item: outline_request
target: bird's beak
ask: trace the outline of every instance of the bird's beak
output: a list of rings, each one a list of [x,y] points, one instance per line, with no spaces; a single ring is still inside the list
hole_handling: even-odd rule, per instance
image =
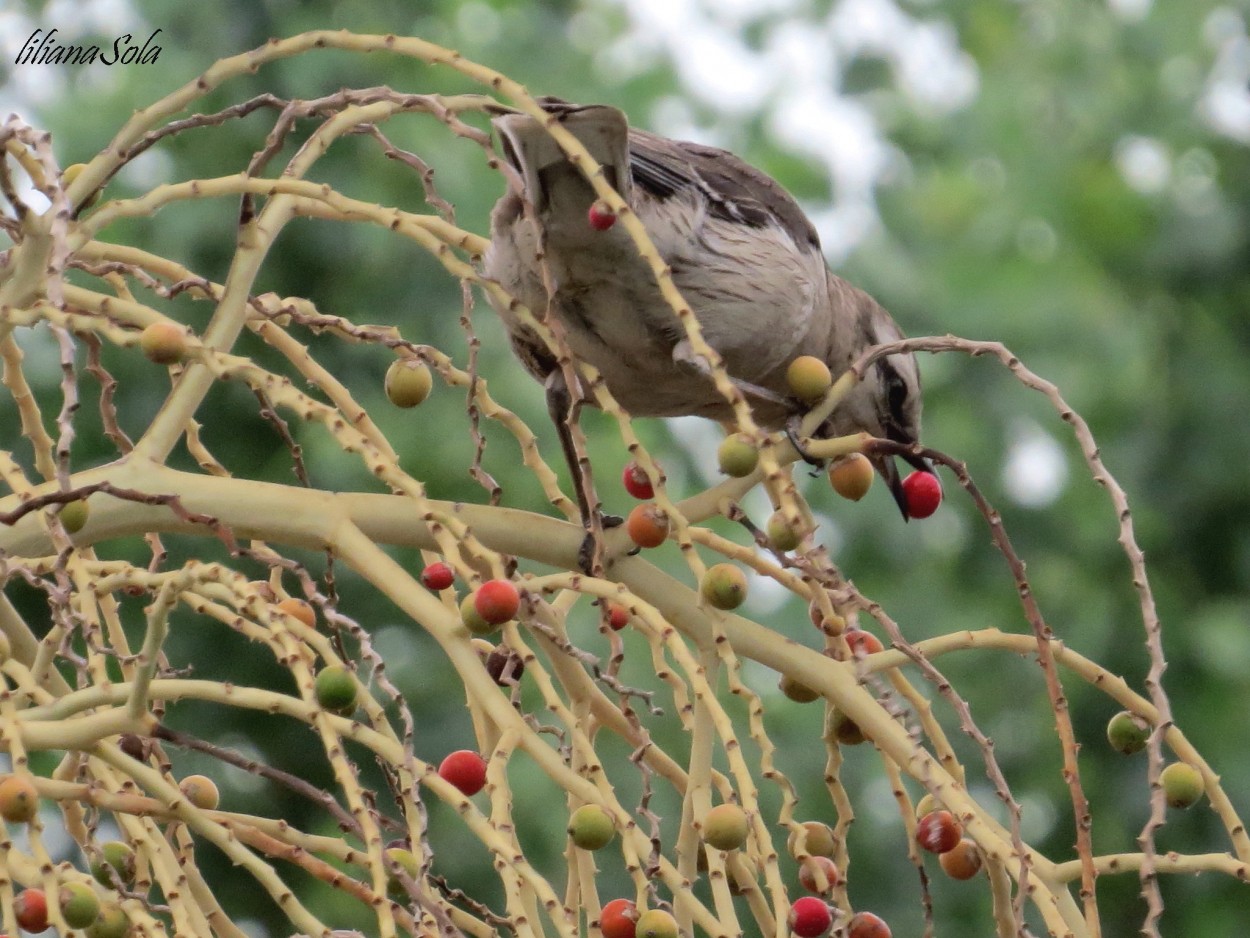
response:
[[[894,457],[890,456],[872,456],[870,460],[888,487],[905,521],[910,520],[906,496]],[[899,457],[918,470],[933,473],[933,466],[928,460],[921,457],[906,454]]]

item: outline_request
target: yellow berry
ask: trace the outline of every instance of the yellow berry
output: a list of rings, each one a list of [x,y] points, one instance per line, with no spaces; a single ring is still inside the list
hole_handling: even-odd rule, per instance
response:
[[[759,453],[748,436],[742,434],[734,434],[725,438],[718,448],[718,462],[721,472],[733,477],[744,477],[753,472],[758,464]]]
[[[615,823],[606,810],[596,804],[589,804],[579,807],[572,815],[567,829],[575,845],[582,849],[591,851],[600,849],[608,844],[615,835]]]
[[[409,359],[399,359],[391,364],[385,377],[385,393],[392,403],[399,407],[408,408],[421,404],[432,392],[433,380],[430,370],[424,363]]]
[[[202,775],[192,775],[184,778],[179,785],[180,790],[190,803],[199,809],[210,810],[215,809],[219,802],[219,792],[215,783],[207,777]]]
[[[746,598],[748,585],[745,573],[735,565],[728,563],[719,563],[707,569],[701,582],[701,594],[706,601],[715,608],[723,610],[731,610],[739,606]]]
[[[748,832],[748,819],[744,810],[739,805],[726,803],[710,809],[703,819],[702,836],[705,842],[716,849],[725,851],[740,849],[746,841]]]
[[[140,335],[140,346],[145,356],[150,360],[159,364],[172,364],[182,361],[186,356],[188,347],[185,330],[171,322],[162,321],[149,324]]]
[[[794,359],[787,368],[786,378],[791,391],[799,399],[806,402],[813,402],[822,398],[832,385],[832,376],[827,364],[818,358],[805,355]]]

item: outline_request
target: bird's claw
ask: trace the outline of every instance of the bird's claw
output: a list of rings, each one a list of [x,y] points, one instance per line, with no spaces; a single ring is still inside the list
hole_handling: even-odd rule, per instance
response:
[[[588,525],[578,552],[578,566],[582,573],[588,576],[594,576],[595,557],[597,541],[594,528]],[[600,514],[599,519],[599,527],[603,530],[609,530],[621,526],[625,519],[617,515]]]

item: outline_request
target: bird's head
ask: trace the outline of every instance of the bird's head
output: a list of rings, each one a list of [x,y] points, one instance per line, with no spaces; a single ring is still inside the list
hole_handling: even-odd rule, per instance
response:
[[[874,411],[863,427],[875,436],[904,444],[913,444],[919,441],[922,403],[919,373],[914,354],[892,354],[876,361],[866,372],[859,391],[862,401]],[[874,454],[868,457],[888,487],[905,520],[910,518],[907,500],[894,455]],[[918,470],[933,473],[933,465],[925,458],[903,453],[900,458]]]

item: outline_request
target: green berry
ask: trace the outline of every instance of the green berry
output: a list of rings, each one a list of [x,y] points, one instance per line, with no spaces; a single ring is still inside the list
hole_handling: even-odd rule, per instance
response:
[[[410,879],[417,879],[420,871],[419,864],[416,858],[412,852],[402,847],[389,847],[384,852],[385,859],[399,866]],[[406,904],[410,898],[407,889],[397,875],[389,874],[387,891],[389,897],[396,902]]]
[[[74,929],[84,929],[96,921],[99,915],[100,903],[95,891],[85,883],[77,882],[60,883],[59,892],[62,915],[67,925]]]
[[[1133,754],[1145,748],[1151,731],[1150,724],[1141,717],[1128,711],[1121,711],[1110,719],[1106,732],[1109,743],[1116,750],[1127,755]]]
[[[859,726],[842,712],[835,709],[829,715],[829,730],[836,741],[843,745],[857,745],[863,743],[866,738]]]
[[[349,713],[355,710],[357,702],[357,686],[352,672],[346,667],[339,665],[331,665],[321,670],[316,677],[314,687],[316,699],[321,707],[336,713]]]
[[[113,875],[115,874],[122,884],[129,886],[134,881],[136,874],[136,860],[134,850],[129,844],[119,841],[110,841],[103,844],[100,849],[101,857],[92,864],[91,871],[94,878],[103,885],[110,887],[114,885]]]
[[[721,563],[708,568],[703,577],[701,584],[701,593],[704,599],[715,608],[723,610],[731,610],[741,605],[747,595],[747,578],[741,569],[731,563]]]
[[[610,843],[615,834],[615,823],[606,810],[595,804],[588,804],[580,807],[572,814],[568,827],[568,832],[577,847],[591,851],[600,849]]]
[[[433,381],[430,369],[423,363],[409,359],[401,359],[392,363],[385,376],[385,392],[389,400],[398,407],[409,408],[419,405],[428,397],[432,390]]]
[[[1188,808],[1198,801],[1205,793],[1205,783],[1202,776],[1197,769],[1187,763],[1177,762],[1167,766],[1161,771],[1160,780],[1168,805],[1177,808]]]
[[[461,600],[460,607],[461,619],[466,628],[474,635],[480,636],[489,635],[497,631],[499,626],[490,622],[478,611],[475,601],[475,593],[469,593]]]
[[[79,499],[65,504],[62,508],[59,516],[62,523],[68,533],[73,534],[81,530],[87,522],[89,515],[89,506],[86,500]]]
[[[679,932],[676,920],[672,915],[662,909],[651,909],[639,916],[635,928],[636,938],[677,938]]]
[[[733,477],[744,477],[754,471],[758,463],[759,456],[758,451],[749,438],[743,434],[734,434],[725,438],[718,448],[718,461],[721,472]]]
[[[786,697],[793,701],[800,703],[810,703],[820,698],[820,694],[788,675],[783,675],[779,682],[779,688]]]
[[[766,531],[770,546],[778,552],[786,552],[797,548],[801,542],[800,533],[793,528],[787,520],[783,512],[779,510],[773,513],[769,518],[766,524]]]
[[[127,938],[130,932],[129,921],[121,906],[115,903],[106,903],[101,906],[98,919],[85,930],[86,938]]]
[[[738,805],[725,803],[712,808],[704,818],[702,826],[702,838],[708,845],[723,851],[740,849],[746,841],[748,832],[748,819],[744,810]]]

